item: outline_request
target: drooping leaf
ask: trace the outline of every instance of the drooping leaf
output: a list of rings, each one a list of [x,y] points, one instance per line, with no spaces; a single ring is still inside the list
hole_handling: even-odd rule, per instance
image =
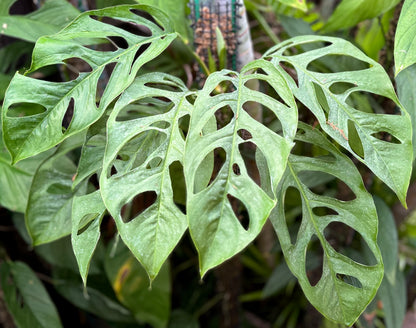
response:
[[[57,152],[43,162],[38,169],[34,176],[29,195],[28,204],[25,217],[27,229],[35,246],[53,241],[71,233],[71,221],[72,203],[74,195],[81,195],[85,193],[86,189],[86,183],[80,184],[76,189],[72,190],[72,180],[76,170],[76,166],[66,154],[75,147],[79,147],[82,140],[82,136],[74,136],[62,144]]]
[[[169,267],[166,263],[162,268],[158,276],[152,283],[151,288],[149,288],[149,283],[148,276],[145,270],[125,246],[122,242],[117,244],[114,254],[110,246],[105,262],[105,270],[108,278],[119,301],[132,312],[137,321],[148,323],[154,328],[166,327],[170,310],[170,301],[171,287]]]
[[[386,12],[397,4],[401,0],[374,0],[370,1],[364,0],[343,0],[337,7],[324,27],[323,31],[328,32],[351,27],[364,20],[376,17]]]
[[[66,0],[46,0],[42,7],[36,11],[25,15],[9,15],[9,9],[16,0],[2,0],[2,7],[0,7],[0,34],[9,36],[31,42],[35,42],[41,36],[53,34],[57,32],[71,21],[78,16],[80,12]]]
[[[92,257],[100,237],[100,225],[104,214],[106,210],[99,191],[98,190],[87,195],[79,196],[74,196],[72,207],[72,229],[71,238],[73,250],[77,260],[81,276],[85,286],[86,284],[90,263]]]
[[[278,188],[278,200],[276,208],[272,212],[271,219],[287,262],[289,267],[298,280],[307,298],[323,315],[332,320],[343,324],[350,325],[356,320],[375,295],[383,276],[383,265],[380,251],[377,245],[377,213],[371,195],[366,191],[358,171],[350,159],[344,155],[319,132],[300,122],[296,142],[309,143],[319,147],[329,154],[323,156],[313,157],[290,155],[286,172]],[[337,222],[341,223],[347,227],[354,229],[356,234],[362,237],[361,241],[368,246],[369,250],[373,255],[372,263],[359,263],[342,253],[336,251],[327,239],[328,227]],[[344,182],[356,197],[348,201],[344,201],[325,195],[320,195],[314,192],[304,184],[304,177],[312,175],[316,172],[324,172]],[[284,210],[286,195],[289,188],[295,188],[299,193],[302,203],[301,223],[296,237],[293,241],[290,236]],[[319,280],[314,286],[309,280],[306,267],[310,248],[315,238],[323,253],[322,273]]]
[[[240,74],[225,70],[211,74],[205,83],[204,87],[199,93],[194,105],[187,139],[185,155],[185,173],[187,189],[187,213],[191,235],[199,254],[201,275],[242,250],[257,236],[275,203],[275,198],[266,191],[275,189],[285,169],[288,155],[293,144],[292,140],[297,124],[297,109],[291,92],[282,76],[275,67],[265,60],[258,60],[247,65]],[[283,130],[283,136],[279,135],[265,126],[249,115],[245,108],[254,102],[263,105],[263,111],[270,111],[271,116],[280,120]],[[201,163],[213,153],[217,153],[223,157],[223,164],[214,180],[202,186],[198,179],[201,175]],[[270,184],[262,189],[250,175],[248,165],[255,165],[254,152],[262,152],[270,178]],[[251,80],[264,81],[280,97],[280,101],[261,92],[249,89],[246,84]],[[210,133],[203,132],[205,127],[216,116],[220,125],[226,125]],[[238,211],[245,207],[244,214],[249,221],[248,226],[243,226],[232,207]],[[260,68],[263,72],[253,73],[253,71]]]
[[[31,327],[35,328],[62,327],[58,313],[46,290],[34,272],[27,265],[22,262],[3,262],[0,267],[0,277],[1,287],[8,310],[12,315],[17,328],[22,328]]]
[[[43,67],[63,63],[72,58],[84,63],[86,68],[73,80],[59,83],[34,79],[18,73],[13,78],[6,94],[2,113],[4,140],[15,162],[48,149],[61,142],[66,138],[83,130],[100,118],[105,109],[133,80],[140,67],[160,54],[176,36],[165,14],[152,7],[141,5],[134,6],[121,6],[86,12],[82,14],[57,34],[40,38],[34,48],[31,68],[26,74],[33,72]],[[28,103],[40,105],[42,110],[33,115],[20,117],[13,116],[13,107],[20,103]],[[114,66],[107,85],[100,99],[97,86],[100,77],[105,75],[110,66]],[[117,23],[136,27],[135,34],[125,29],[104,22],[109,17]],[[94,43],[112,43],[115,51],[102,51],[94,49]],[[150,18],[144,18],[140,13],[146,11],[157,23],[152,22]],[[67,113],[71,118],[70,124],[65,124],[64,117]],[[29,94],[26,90],[33,90]]]
[[[179,127],[180,120],[191,113],[192,106],[185,97],[191,94],[179,79],[160,73],[154,73],[141,76],[126,90],[115,106],[107,122],[107,142],[103,165],[103,172],[100,179],[101,192],[105,205],[115,220],[120,236],[147,271],[151,279],[154,279],[167,257],[176,245],[187,227],[186,217],[174,202],[173,178],[169,172],[174,163],[182,165],[185,142]],[[132,217],[123,217],[122,208],[134,199],[144,202],[141,213],[132,213]],[[137,113],[133,116],[125,116],[126,112]],[[150,198],[146,205],[146,193]]]
[[[301,36],[281,43],[267,52],[265,56],[270,58],[275,65],[293,65],[292,74],[297,74],[298,86],[290,75],[285,73],[288,83],[296,97],[312,111],[324,131],[368,167],[385,183],[395,192],[404,205],[410,177],[412,157],[411,134],[411,122],[408,114],[399,103],[393,87],[387,74],[381,65],[366,56],[349,42],[338,38],[311,36]],[[376,97],[381,97],[394,104],[399,112],[396,116],[382,113],[376,113],[375,106],[367,106],[375,112],[368,113],[362,106],[354,104],[357,100],[363,98],[367,99],[367,93]],[[340,62],[344,59],[355,62],[353,70],[344,70],[334,73],[321,73],[316,71],[312,64],[325,60],[336,59]],[[284,55],[286,49],[303,44],[314,45],[318,48],[292,56]]]
[[[416,154],[416,96],[414,92],[416,89],[416,64],[415,64],[400,72],[400,74],[396,76],[395,81],[396,79],[397,93],[400,101],[410,115],[412,123],[412,135],[413,155],[415,158]]]
[[[416,64],[416,26],[415,22],[416,0],[405,0],[402,9],[398,23],[394,40],[394,51],[395,73],[396,75],[403,70],[411,65]]]

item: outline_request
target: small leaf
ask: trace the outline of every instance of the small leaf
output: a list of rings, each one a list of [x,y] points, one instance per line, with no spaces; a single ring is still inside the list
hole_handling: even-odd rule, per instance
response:
[[[297,73],[298,86],[289,74],[285,74],[291,89],[297,98],[309,108],[316,117],[323,130],[358,159],[366,165],[385,183],[394,191],[404,205],[410,178],[412,158],[411,131],[411,122],[408,114],[400,104],[395,93],[389,77],[381,65],[366,56],[349,42],[338,38],[314,36],[302,36],[288,40],[269,50],[266,54],[276,66],[293,66],[292,75]],[[362,92],[371,93],[378,97],[382,97],[393,104],[399,112],[395,115],[388,115],[383,112],[377,114],[377,109],[374,105],[371,113],[366,112],[354,103],[354,96],[361,96]],[[313,65],[336,57],[339,63],[344,58],[352,69],[346,69],[339,64],[340,72],[332,73],[321,73],[316,71]],[[294,56],[289,56],[285,54],[288,48],[307,44],[314,45],[316,48]],[[383,134],[388,135],[386,139],[381,138]],[[359,137],[354,140],[353,135]]]
[[[100,237],[100,225],[104,214],[106,210],[99,191],[98,190],[87,195],[79,196],[74,196],[72,207],[72,230],[71,237],[73,250],[77,260],[81,276],[85,286],[86,284],[90,262]]]
[[[375,0],[371,1],[363,0],[343,0],[337,7],[324,27],[323,31],[328,32],[334,31],[340,29],[345,29],[354,26],[364,20],[376,17],[386,12],[397,4],[401,0]]]
[[[59,83],[34,79],[18,73],[14,76],[6,93],[2,114],[4,139],[7,147],[12,155],[13,163],[48,149],[61,142],[68,137],[83,130],[100,118],[106,108],[134,79],[140,67],[160,54],[176,37],[165,14],[154,8],[140,5],[134,6],[121,6],[86,12],[82,14],[57,34],[40,38],[34,48],[31,68],[26,74],[33,72],[43,67],[58,64],[64,64],[67,59],[74,58],[85,63],[86,69],[73,80]],[[28,103],[40,105],[42,110],[37,114],[20,117],[13,116],[13,107],[20,103]],[[114,66],[109,81],[100,98],[97,88],[98,81],[110,66]],[[129,24],[140,29],[135,34],[119,27],[104,23],[106,16],[123,24]],[[94,44],[112,41],[115,51],[102,51],[95,49]],[[66,112],[73,112],[72,119],[68,126],[62,123]],[[144,18],[135,12],[145,11],[159,23],[153,23],[150,18]],[[123,41],[118,46],[111,38]],[[26,90],[33,90],[29,94]]]
[[[191,235],[199,254],[200,272],[202,276],[210,269],[218,265],[243,249],[257,236],[275,203],[274,197],[268,195],[267,190],[275,190],[285,168],[288,155],[293,144],[292,140],[297,122],[297,109],[292,94],[282,76],[275,67],[265,60],[258,60],[247,65],[240,74],[225,70],[211,74],[205,83],[204,87],[198,94],[192,113],[185,154],[185,174],[188,191],[187,196],[187,213]],[[246,147],[246,152],[254,158],[254,153],[259,151],[263,154],[270,177],[270,186],[259,187],[249,174],[248,161],[258,166],[254,160],[245,159],[241,151]],[[251,117],[245,108],[254,103],[262,104],[264,111],[269,110],[272,117],[280,120],[283,130],[283,136],[279,135]],[[216,152],[223,153],[223,164],[216,177],[212,176],[210,184],[201,186],[199,179],[204,160]],[[265,82],[281,99],[277,100],[261,92],[248,89],[247,84],[252,80]],[[245,208],[249,223],[245,227],[234,212],[238,203]],[[217,118],[220,129],[207,133],[203,130],[213,118]],[[253,73],[260,68],[264,73]]]
[[[103,172],[100,178],[101,193],[107,208],[115,220],[120,236],[147,271],[151,279],[155,278],[165,260],[179,241],[187,227],[186,216],[174,202],[173,178],[170,174],[170,167],[175,163],[180,163],[183,167],[183,155],[185,143],[179,124],[181,119],[190,114],[192,106],[185,97],[191,94],[179,79],[159,72],[140,76],[124,93],[115,106],[107,122],[107,142],[103,165]],[[136,196],[146,202],[145,194],[155,197],[141,206],[146,209],[140,213],[126,214],[123,219],[123,207],[132,201]]]
[[[145,270],[122,243],[118,243],[114,255],[108,253],[104,265],[107,276],[119,301],[131,311],[138,322],[142,322],[149,323],[153,328],[166,327],[170,311],[170,302],[171,286],[169,266],[165,264],[160,271],[159,275],[152,283],[151,288],[149,288],[149,283],[147,274]],[[109,247],[110,252],[113,247]]]
[[[28,204],[25,217],[27,229],[35,246],[53,241],[71,233],[71,217],[73,196],[77,195],[84,194],[86,189],[86,183],[80,185],[74,190],[72,190],[72,179],[75,173],[76,167],[66,154],[75,147],[79,147],[82,135],[65,140],[57,152],[42,163],[35,174],[30,190]]]
[[[25,264],[21,262],[3,262],[0,267],[0,276],[1,288],[4,294],[4,299],[9,311],[12,315],[17,327],[22,328],[31,327],[35,328],[62,327],[57,311],[46,290],[34,272]]]
[[[383,265],[380,251],[377,245],[377,213],[370,194],[365,189],[360,174],[350,159],[344,155],[319,132],[304,124],[300,123],[296,141],[313,144],[328,152],[325,156],[313,157],[290,155],[287,169],[278,188],[278,202],[270,218],[277,234],[286,260],[293,274],[297,277],[306,297],[323,315],[334,321],[351,326],[375,295],[383,276]],[[375,259],[375,263],[367,264],[358,263],[349,257],[335,250],[326,238],[326,233],[329,225],[335,222],[340,222],[355,230],[355,234],[360,235]],[[324,172],[344,181],[354,194],[356,199],[344,201],[313,192],[303,182],[303,176],[312,174],[316,172]],[[302,203],[302,213],[301,222],[296,238],[292,242],[285,212],[285,196],[289,188],[295,188],[299,193]],[[314,238],[323,250],[322,274],[318,282],[313,287],[307,275],[308,247]],[[330,211],[320,214],[321,209]]]
[[[405,0],[401,12],[397,27],[395,37],[394,50],[395,72],[396,77],[397,74],[411,65],[416,64],[416,27],[415,22],[416,0]]]

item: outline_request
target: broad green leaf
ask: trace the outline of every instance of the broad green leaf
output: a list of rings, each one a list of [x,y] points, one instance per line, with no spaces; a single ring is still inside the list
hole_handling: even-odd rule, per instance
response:
[[[275,190],[284,171],[297,124],[297,108],[290,90],[281,74],[270,62],[261,59],[248,64],[240,74],[225,70],[211,74],[205,83],[204,87],[198,94],[192,113],[185,151],[185,174],[187,189],[187,213],[191,235],[199,254],[201,276],[209,270],[236,254],[249,244],[258,234],[275,204],[274,196],[268,194],[267,190]],[[254,150],[263,154],[270,177],[270,185],[260,188],[249,174],[246,161],[251,161],[240,152],[246,148],[246,152],[251,149],[252,162],[255,163]],[[209,185],[200,186],[201,163],[216,150],[225,153],[224,163],[216,177]],[[270,111],[271,116],[280,120],[283,130],[283,136],[279,135],[251,117],[245,108],[254,102],[263,105],[263,111]],[[280,101],[259,91],[249,89],[246,84],[251,80],[259,80],[267,84],[271,90],[281,97]],[[203,129],[216,115],[228,117],[229,123],[217,130],[206,134]],[[237,202],[245,206],[249,222],[248,227],[244,227],[235,214],[232,205],[236,206]],[[264,72],[254,73],[255,69],[260,69]]]
[[[378,292],[378,297],[381,301],[383,306],[384,316],[384,320],[387,328],[401,328],[405,317],[407,305],[406,284],[406,279],[405,275],[402,271],[398,270],[394,280],[395,281],[391,281],[385,277],[384,278]]]
[[[12,315],[17,328],[22,328],[32,327],[35,328],[62,327],[57,311],[46,290],[36,275],[27,265],[22,262],[3,262],[0,267],[0,275],[1,289],[4,293],[4,297],[8,310]]]
[[[413,132],[412,136],[413,154],[414,158],[416,155],[416,97],[414,91],[416,88],[416,64],[415,64],[402,71],[397,75],[395,79],[397,88],[397,93],[400,101],[410,115],[412,123],[412,128]]]
[[[410,177],[412,160],[411,131],[411,122],[408,114],[399,103],[393,87],[387,74],[381,65],[366,56],[349,42],[338,38],[311,36],[301,36],[286,41],[268,51],[265,56],[271,58],[271,62],[278,66],[293,65],[294,71],[297,75],[298,85],[286,72],[285,74],[292,91],[299,100],[312,111],[324,131],[368,167],[386,184],[396,193],[400,201],[404,204]],[[367,97],[367,92],[393,103],[399,111],[397,115],[393,115],[365,112],[361,107],[354,104],[357,97]],[[354,70],[345,70],[340,66],[341,71],[334,73],[317,73],[310,63],[334,59],[340,62],[345,59],[356,62]],[[319,48],[292,56],[284,55],[288,48],[307,44],[314,45]],[[376,112],[376,106],[372,110]]]
[[[354,26],[364,20],[376,17],[386,12],[397,4],[401,0],[374,0],[370,1],[366,0],[343,0],[337,7],[329,19],[323,30],[325,32],[335,31],[339,29],[345,29]]]
[[[399,258],[398,241],[398,235],[394,218],[392,213],[390,209],[387,205],[382,199],[375,197],[374,200],[376,207],[379,221],[378,242],[379,247],[383,258],[385,279],[388,279],[390,284],[394,284],[396,279],[396,274],[398,263]]]
[[[53,241],[71,233],[71,214],[73,197],[76,195],[84,194],[86,189],[86,183],[79,185],[76,189],[72,190],[72,182],[76,169],[75,164],[66,156],[67,152],[80,145],[78,138],[73,137],[62,144],[58,151],[42,163],[35,174],[30,190],[28,204],[25,217],[27,229],[35,246]]]
[[[396,75],[403,70],[411,65],[416,64],[416,26],[415,22],[416,0],[405,0],[401,12],[399,20],[397,26],[395,37],[394,50],[395,72]]]
[[[117,244],[114,254],[110,250],[105,262],[105,270],[108,278],[112,286],[117,299],[132,312],[137,321],[148,323],[154,328],[166,327],[170,311],[170,302],[171,286],[169,265],[165,264],[162,268],[158,276],[152,283],[151,288],[149,288],[149,283],[148,276],[145,270],[131,253],[121,242]]]
[[[299,9],[303,11],[307,11],[307,7],[306,0],[277,0],[280,2],[286,5]]]
[[[142,75],[124,93],[116,104],[108,120],[107,127],[107,142],[100,182],[101,192],[105,205],[115,220],[120,236],[147,271],[151,279],[155,278],[165,260],[179,241],[187,227],[186,217],[174,202],[173,180],[178,177],[171,177],[170,167],[175,163],[183,165],[183,157],[185,142],[179,127],[180,120],[191,113],[192,106],[185,97],[192,95],[178,78],[159,73]],[[122,217],[122,208],[136,197],[143,196],[147,193],[154,193],[156,198],[147,205],[145,210],[135,217]],[[137,112],[135,117],[126,117],[125,112]],[[111,172],[112,166],[117,172]],[[162,96],[164,101],[159,100]]]
[[[86,12],[82,14],[57,34],[39,38],[33,52],[32,65],[27,74],[46,66],[65,63],[69,58],[76,58],[92,69],[82,72],[73,80],[60,83],[34,79],[18,73],[13,78],[7,91],[3,107],[3,130],[5,143],[15,162],[48,149],[61,142],[68,137],[83,130],[100,118],[106,108],[134,79],[140,67],[160,54],[176,36],[165,14],[154,8],[142,5],[121,6]],[[13,107],[20,103],[27,103],[41,105],[43,110],[34,115],[19,117],[13,116]],[[139,25],[140,32],[133,33],[105,22],[106,16],[124,24]],[[100,99],[97,88],[98,82],[101,76],[105,77],[109,66],[114,66],[107,85]],[[115,51],[99,51],[90,43],[99,43],[112,41]],[[154,18],[161,26],[137,14],[143,10]],[[63,121],[66,112],[71,113],[73,107],[73,115],[68,127]],[[26,90],[33,90],[29,94]]]
[[[344,155],[319,132],[305,124],[300,123],[296,141],[312,144],[319,147],[329,154],[324,156],[312,157],[290,155],[286,172],[278,188],[278,200],[276,208],[272,212],[271,219],[287,262],[290,269],[297,278],[308,300],[325,316],[334,321],[351,326],[375,295],[383,276],[383,267],[381,254],[377,244],[377,213],[371,196],[365,189],[360,174],[350,159]],[[342,253],[337,252],[326,238],[327,229],[330,224],[336,222],[340,222],[355,230],[355,234],[359,234],[375,258],[374,263],[359,263]],[[313,174],[316,172],[325,172],[343,181],[351,190],[355,196],[354,200],[344,201],[328,196],[314,193],[303,182],[304,176]],[[299,193],[302,203],[302,211],[301,222],[296,239],[292,241],[289,232],[285,211],[286,194],[289,188],[295,188]],[[306,265],[312,238],[316,239],[323,252],[322,274],[319,281],[313,287],[308,279]],[[318,212],[322,209],[330,211],[323,215]]]
[[[77,260],[81,276],[85,286],[92,256],[95,250],[100,237],[100,225],[104,214],[106,210],[99,191],[98,190],[87,195],[79,196],[74,196],[72,207],[72,229],[71,238],[73,250]]]
[[[185,43],[189,43],[190,33],[190,21],[188,21],[186,11],[187,13],[187,6],[188,0],[174,0],[176,1],[168,0],[136,0],[137,3],[149,5],[156,7],[164,12],[168,15],[174,26],[176,32],[180,34],[185,42]]]
[[[17,38],[34,43],[41,36],[53,34],[57,32],[75,18],[77,17],[80,12],[66,0],[47,0],[41,8],[36,11],[26,15],[9,15],[7,5],[11,6],[17,0],[1,0],[4,2],[4,6],[0,7],[0,34]]]

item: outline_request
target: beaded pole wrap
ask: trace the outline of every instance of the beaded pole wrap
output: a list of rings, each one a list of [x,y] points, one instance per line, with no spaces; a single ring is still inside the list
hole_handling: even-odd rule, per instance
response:
[[[209,51],[218,64],[217,47],[217,40],[216,29],[218,28],[222,34],[226,45],[227,55],[227,68],[238,70],[248,62],[254,59],[250,34],[247,20],[246,11],[242,0],[190,0],[192,26],[194,31],[194,45],[196,54],[206,63],[208,62]]]

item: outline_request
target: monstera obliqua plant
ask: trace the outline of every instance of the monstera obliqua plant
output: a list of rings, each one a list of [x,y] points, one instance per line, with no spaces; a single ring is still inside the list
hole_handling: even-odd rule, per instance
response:
[[[34,245],[41,245],[70,234],[81,276],[86,284],[90,261],[100,237],[100,223],[107,212],[114,220],[121,239],[145,269],[152,281],[184,234],[188,229],[198,253],[201,276],[241,251],[256,238],[267,220],[271,220],[288,265],[310,302],[330,320],[350,325],[354,322],[373,298],[383,277],[383,263],[377,243],[378,219],[372,195],[367,192],[357,166],[363,164],[391,189],[404,205],[411,172],[412,152],[411,119],[398,100],[388,75],[381,66],[347,41],[338,38],[318,36],[302,36],[283,41],[239,71],[223,70],[210,74],[200,90],[189,90],[179,78],[160,72],[142,74],[142,68],[165,50],[178,37],[167,16],[156,8],[143,5],[124,5],[83,13],[56,34],[39,38],[34,48],[31,67],[25,73],[17,72],[8,87],[2,110],[3,140],[11,156],[11,162],[18,167],[36,155],[49,151],[33,178],[25,214],[26,226]],[[351,254],[338,252],[328,240],[327,228],[338,221],[359,235],[367,250],[368,261],[361,261]],[[69,67],[72,59],[86,68],[64,83],[44,80],[39,72],[51,65],[60,64]],[[314,285],[307,275],[307,249],[313,241],[319,243],[323,251],[322,276]],[[342,181],[353,197],[344,201],[334,194],[320,193],[314,188],[320,181]],[[357,99],[366,93],[394,103],[394,110],[387,113],[362,106]],[[302,202],[300,221],[295,232],[285,205],[295,193]],[[131,202],[138,197],[146,200],[145,211],[134,213]],[[301,122],[298,106],[308,109],[315,122]],[[260,107],[268,120],[258,120],[247,107]],[[338,69],[325,73],[314,68],[327,63]],[[340,56],[355,62],[353,70],[341,65]],[[81,148],[79,163],[74,163],[71,151]],[[314,157],[296,150],[312,146]],[[253,79],[261,88],[249,88]],[[103,77],[108,78],[108,84],[102,85]]]

